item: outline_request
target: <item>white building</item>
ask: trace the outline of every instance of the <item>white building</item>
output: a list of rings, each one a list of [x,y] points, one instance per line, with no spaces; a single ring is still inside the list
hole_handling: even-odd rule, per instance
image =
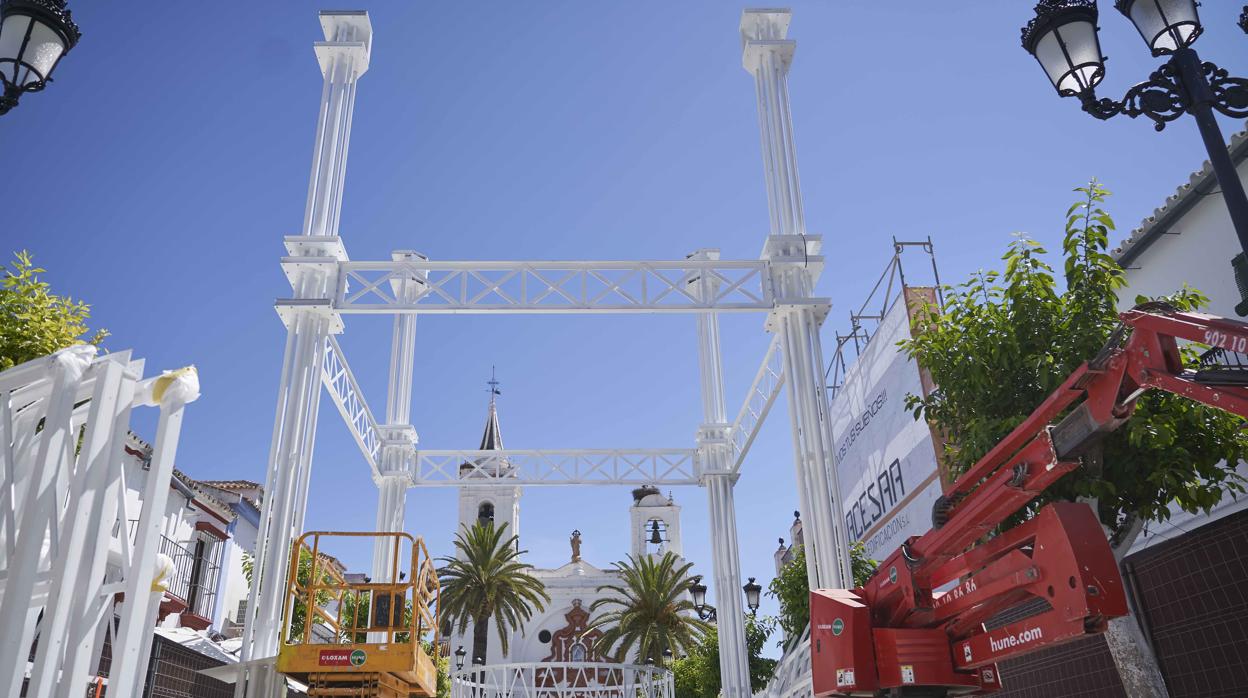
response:
[[[174,560],[174,572],[159,611],[159,624],[165,627],[185,627],[215,636],[236,637],[241,631],[241,620],[248,592],[248,584],[243,573],[243,554],[254,551],[263,494],[261,486],[250,481],[198,481],[175,468],[158,551]],[[139,511],[151,459],[151,446],[130,433],[125,448],[125,464],[127,507],[129,511]]]
[[[535,568],[531,573],[543,582],[551,600],[543,612],[509,637],[509,654],[504,657],[496,628],[491,623],[485,664],[573,661],[603,661],[593,648],[598,631],[586,632],[592,603],[603,595],[597,590],[601,585],[619,583],[618,572],[597,566],[580,558],[580,532],[572,531],[570,538],[569,562],[554,569]],[[629,553],[635,557],[670,552],[683,557],[679,504],[653,487],[640,487],[632,491],[633,499],[628,514],[631,529]],[[480,521],[492,521],[497,527],[507,523],[507,532],[519,535],[521,486],[490,485],[459,488],[459,525],[470,527]],[[479,450],[502,450],[503,446],[495,396],[491,394],[486,425]],[[474,643],[471,624],[461,636],[447,623],[443,628],[451,653],[460,647],[470,654]],[[471,468],[463,468],[461,477],[472,477],[477,473]]]
[[[228,530],[229,538],[225,541],[221,561],[222,574],[219,589],[218,612],[214,617],[214,629],[228,637],[235,637],[241,634],[250,586],[243,572],[243,557],[254,553],[260,520],[260,510],[263,500],[263,489],[260,484],[245,480],[218,481],[214,480],[200,480],[196,482],[198,489],[210,493],[221,501],[227,502],[235,517]]]
[[[1137,296],[1158,297],[1176,292],[1186,284],[1205,294],[1211,300],[1205,312],[1238,320],[1234,307],[1240,301],[1231,266],[1231,259],[1242,250],[1210,164],[1206,161],[1201,169],[1191,174],[1183,185],[1135,229],[1112,253],[1126,272],[1127,285],[1119,292],[1119,306],[1122,311],[1133,307]],[[1132,549],[1134,553],[1248,508],[1248,497],[1226,497],[1208,514],[1189,514],[1171,506],[1170,521],[1149,524]],[[1239,131],[1232,136],[1228,149],[1242,182],[1248,178],[1248,131]],[[1239,473],[1248,478],[1248,467],[1241,463]]]

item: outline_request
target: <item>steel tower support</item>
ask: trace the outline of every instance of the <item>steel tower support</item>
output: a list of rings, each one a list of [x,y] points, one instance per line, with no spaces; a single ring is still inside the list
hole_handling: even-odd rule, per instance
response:
[[[780,335],[784,357],[789,409],[792,425],[799,495],[802,506],[810,588],[842,588],[848,579],[848,557],[839,532],[843,529],[836,478],[828,418],[828,404],[822,378],[823,361],[819,327],[829,308],[828,301],[811,297],[823,260],[818,255],[822,238],[806,234],[786,76],[795,50],[795,41],[785,39],[791,15],[788,10],[748,9],[743,12],[740,28],[744,69],[754,76],[764,170],[770,213],[770,232],[762,256],[770,265],[776,307],[769,316],[768,329]]]
[[[385,425],[379,429],[382,441],[379,475],[376,479],[379,491],[376,531],[403,532],[407,488],[413,484],[414,451],[418,435],[411,425],[410,412],[413,384],[416,314],[396,314],[394,321]],[[389,540],[379,539],[375,542],[371,578],[376,582],[393,582],[387,577],[394,568],[394,547]],[[413,303],[425,290],[427,274],[416,272],[407,277],[390,279],[390,284],[395,297]],[[392,260],[410,262],[427,261],[426,257],[416,252],[403,250],[392,252]]]
[[[733,470],[732,424],[727,423],[718,318],[714,312],[697,315],[700,377],[704,420],[696,435],[702,468],[700,482],[707,490],[717,611],[717,629],[720,652],[721,695],[725,698],[746,698],[751,695],[742,601],[738,589],[740,585],[740,566],[734,496],[734,486],[738,476]],[[694,280],[700,298],[714,297],[718,280],[703,275]],[[719,259],[719,250],[698,250],[690,259],[715,260]]]
[[[337,286],[337,267],[348,258],[338,235],[347,150],[357,79],[368,69],[372,32],[367,13],[360,11],[319,13],[326,41],[314,44],[324,83],[302,236],[286,237],[288,254],[282,263],[295,297],[277,304],[288,333],[279,386],[276,416],[256,550],[256,575],[247,604],[251,615],[244,631],[240,674],[235,695],[250,698],[277,698],[286,694],[286,683],[270,659],[277,654],[289,558],[293,539],[303,526],[322,379],[322,363],[329,335],[341,331],[341,323],[332,309],[332,298]]]

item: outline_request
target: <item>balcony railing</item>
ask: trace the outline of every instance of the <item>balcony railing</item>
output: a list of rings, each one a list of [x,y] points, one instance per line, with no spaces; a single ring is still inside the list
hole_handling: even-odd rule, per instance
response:
[[[220,543],[200,539],[179,543],[161,534],[157,551],[173,560],[174,572],[166,582],[167,594],[186,604],[188,612],[203,618],[212,619],[220,570],[220,560],[223,547]],[[134,538],[137,520],[130,520],[127,524],[131,542]]]

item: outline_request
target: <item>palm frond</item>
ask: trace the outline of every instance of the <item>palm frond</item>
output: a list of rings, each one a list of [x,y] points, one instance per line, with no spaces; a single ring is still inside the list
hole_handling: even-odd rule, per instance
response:
[[[589,606],[591,613],[601,611],[589,624],[589,629],[600,629],[602,634],[597,643],[597,651],[623,662],[630,653],[639,662],[649,659],[662,664],[664,650],[671,649],[673,653],[688,653],[712,627],[697,618],[692,602],[685,596],[692,580],[689,574],[692,566],[669,552],[658,558],[651,556],[633,557],[614,563],[621,582],[599,586],[597,591],[607,593]]]

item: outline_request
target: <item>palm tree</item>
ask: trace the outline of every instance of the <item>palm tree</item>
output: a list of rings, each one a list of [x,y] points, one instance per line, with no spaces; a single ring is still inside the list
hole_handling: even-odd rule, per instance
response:
[[[620,661],[636,647],[636,659],[639,663],[650,660],[659,665],[664,664],[664,650],[670,649],[675,656],[691,653],[712,626],[696,617],[693,601],[686,595],[693,580],[688,573],[693,563],[682,563],[679,557],[667,551],[661,558],[645,555],[614,563],[622,578],[620,583],[598,586],[598,592],[609,591],[614,593],[598,599],[590,607],[591,612],[604,608],[611,609],[593,619],[589,628],[602,628],[604,632],[598,642],[600,652],[607,655],[614,646],[614,660]]]
[[[442,584],[441,597],[441,610],[457,627],[457,632],[463,634],[470,622],[473,626],[473,660],[486,658],[488,624],[492,618],[500,637],[502,652],[508,654],[508,636],[511,631],[522,629],[535,610],[541,613],[550,599],[542,582],[530,574],[533,566],[519,561],[519,556],[528,551],[518,550],[518,537],[514,535],[504,539],[507,523],[496,529],[491,522],[478,523],[470,529],[465,525],[456,535],[457,556],[440,558],[445,565],[437,572]]]

